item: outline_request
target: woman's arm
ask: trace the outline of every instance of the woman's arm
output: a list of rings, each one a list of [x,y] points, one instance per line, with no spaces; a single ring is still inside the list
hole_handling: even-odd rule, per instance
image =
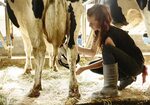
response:
[[[105,45],[110,45],[115,46],[114,42],[113,41],[109,36],[105,41]]]
[[[78,46],[78,51],[79,53],[87,56],[94,57],[96,54],[98,47],[98,41],[96,37],[93,39],[92,46],[91,48],[85,48]]]
[[[104,61],[101,60],[99,61],[98,61],[89,65],[85,66],[84,66],[77,68],[76,73],[76,75],[78,75],[84,71],[87,70],[96,69],[102,67],[102,62]]]
[[[84,66],[77,68],[76,73],[78,75],[84,71],[86,70],[95,69],[102,67],[103,60],[99,60],[101,61],[98,61],[89,65],[85,66]],[[110,37],[108,37],[105,42],[106,45],[110,45],[115,46],[114,42],[113,41]],[[94,45],[93,44],[93,46],[94,46]]]

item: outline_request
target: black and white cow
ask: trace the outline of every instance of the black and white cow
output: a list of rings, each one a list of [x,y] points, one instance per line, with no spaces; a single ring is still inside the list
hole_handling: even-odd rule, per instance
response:
[[[77,82],[75,72],[76,57],[77,51],[75,47],[75,43],[74,38],[78,36],[77,35],[79,30],[79,26],[78,22],[80,22],[81,11],[80,7],[82,7],[82,2],[79,0],[69,0],[73,3],[67,3],[66,0],[7,0],[6,5],[9,17],[15,26],[19,28],[21,30],[26,54],[26,62],[25,69],[31,69],[31,52],[32,52],[35,59],[36,66],[35,75],[35,80],[34,85],[29,94],[27,95],[30,97],[36,97],[40,95],[40,92],[38,92],[42,89],[41,80],[41,76],[44,63],[46,48],[44,38],[50,43],[53,45],[54,51],[54,55],[58,55],[57,54],[58,47],[62,44],[63,39],[66,34],[68,35],[68,44],[67,55],[70,71],[70,73],[69,96],[72,97],[76,97],[78,98],[80,96]]]
[[[146,38],[146,43],[150,44],[150,0],[136,0],[138,5],[139,5],[139,7],[142,13],[144,19],[145,25],[147,32],[147,33],[142,36]],[[150,86],[149,86],[146,92],[149,96],[150,94]]]
[[[144,36],[148,37],[149,36],[150,38],[150,0],[136,0],[138,5],[140,9],[144,19],[145,25],[147,31],[147,35],[145,34]]]

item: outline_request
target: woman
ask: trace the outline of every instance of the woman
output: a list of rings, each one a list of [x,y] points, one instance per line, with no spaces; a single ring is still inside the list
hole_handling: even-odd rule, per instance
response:
[[[85,70],[89,69],[96,73],[103,74],[104,76],[104,86],[101,91],[94,93],[93,94],[94,97],[113,97],[118,96],[118,89],[121,90],[123,89],[134,81],[136,80],[136,76],[143,72],[144,72],[145,68],[144,63],[144,59],[141,51],[136,45],[131,37],[124,31],[111,25],[111,18],[110,14],[108,10],[104,5],[97,4],[87,10],[87,16],[89,23],[90,27],[95,31],[95,34],[93,42],[91,49],[81,48],[83,47],[78,47],[79,54],[80,53],[82,53],[87,55],[94,56],[96,53],[98,47],[101,48],[102,52],[102,59],[92,62],[87,66],[84,66],[77,69],[76,74],[78,75]],[[116,86],[119,78],[120,82],[119,86]]]

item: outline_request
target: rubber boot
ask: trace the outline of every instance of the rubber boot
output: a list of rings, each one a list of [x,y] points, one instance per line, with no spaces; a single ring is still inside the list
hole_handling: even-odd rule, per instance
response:
[[[132,76],[131,77],[127,77],[121,80],[120,79],[120,83],[118,87],[118,90],[122,90],[126,88],[127,86],[131,84],[135,81],[136,81],[136,77]]]
[[[118,79],[118,65],[116,62],[115,64],[103,65],[104,82],[104,86],[101,91],[94,93],[92,95],[93,99],[95,96],[95,98],[99,98],[99,97],[103,98],[114,97],[118,96],[118,89],[117,85]]]

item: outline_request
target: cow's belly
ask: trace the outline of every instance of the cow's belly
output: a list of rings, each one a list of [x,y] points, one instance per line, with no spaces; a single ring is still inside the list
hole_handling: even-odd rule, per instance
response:
[[[61,44],[64,37],[66,33],[66,27],[67,13],[65,5],[62,5],[62,3],[59,3],[56,8],[58,9],[55,9],[55,5],[54,4],[49,6],[49,7],[46,13],[45,18],[45,27],[48,41],[52,43],[54,45],[59,46]]]

